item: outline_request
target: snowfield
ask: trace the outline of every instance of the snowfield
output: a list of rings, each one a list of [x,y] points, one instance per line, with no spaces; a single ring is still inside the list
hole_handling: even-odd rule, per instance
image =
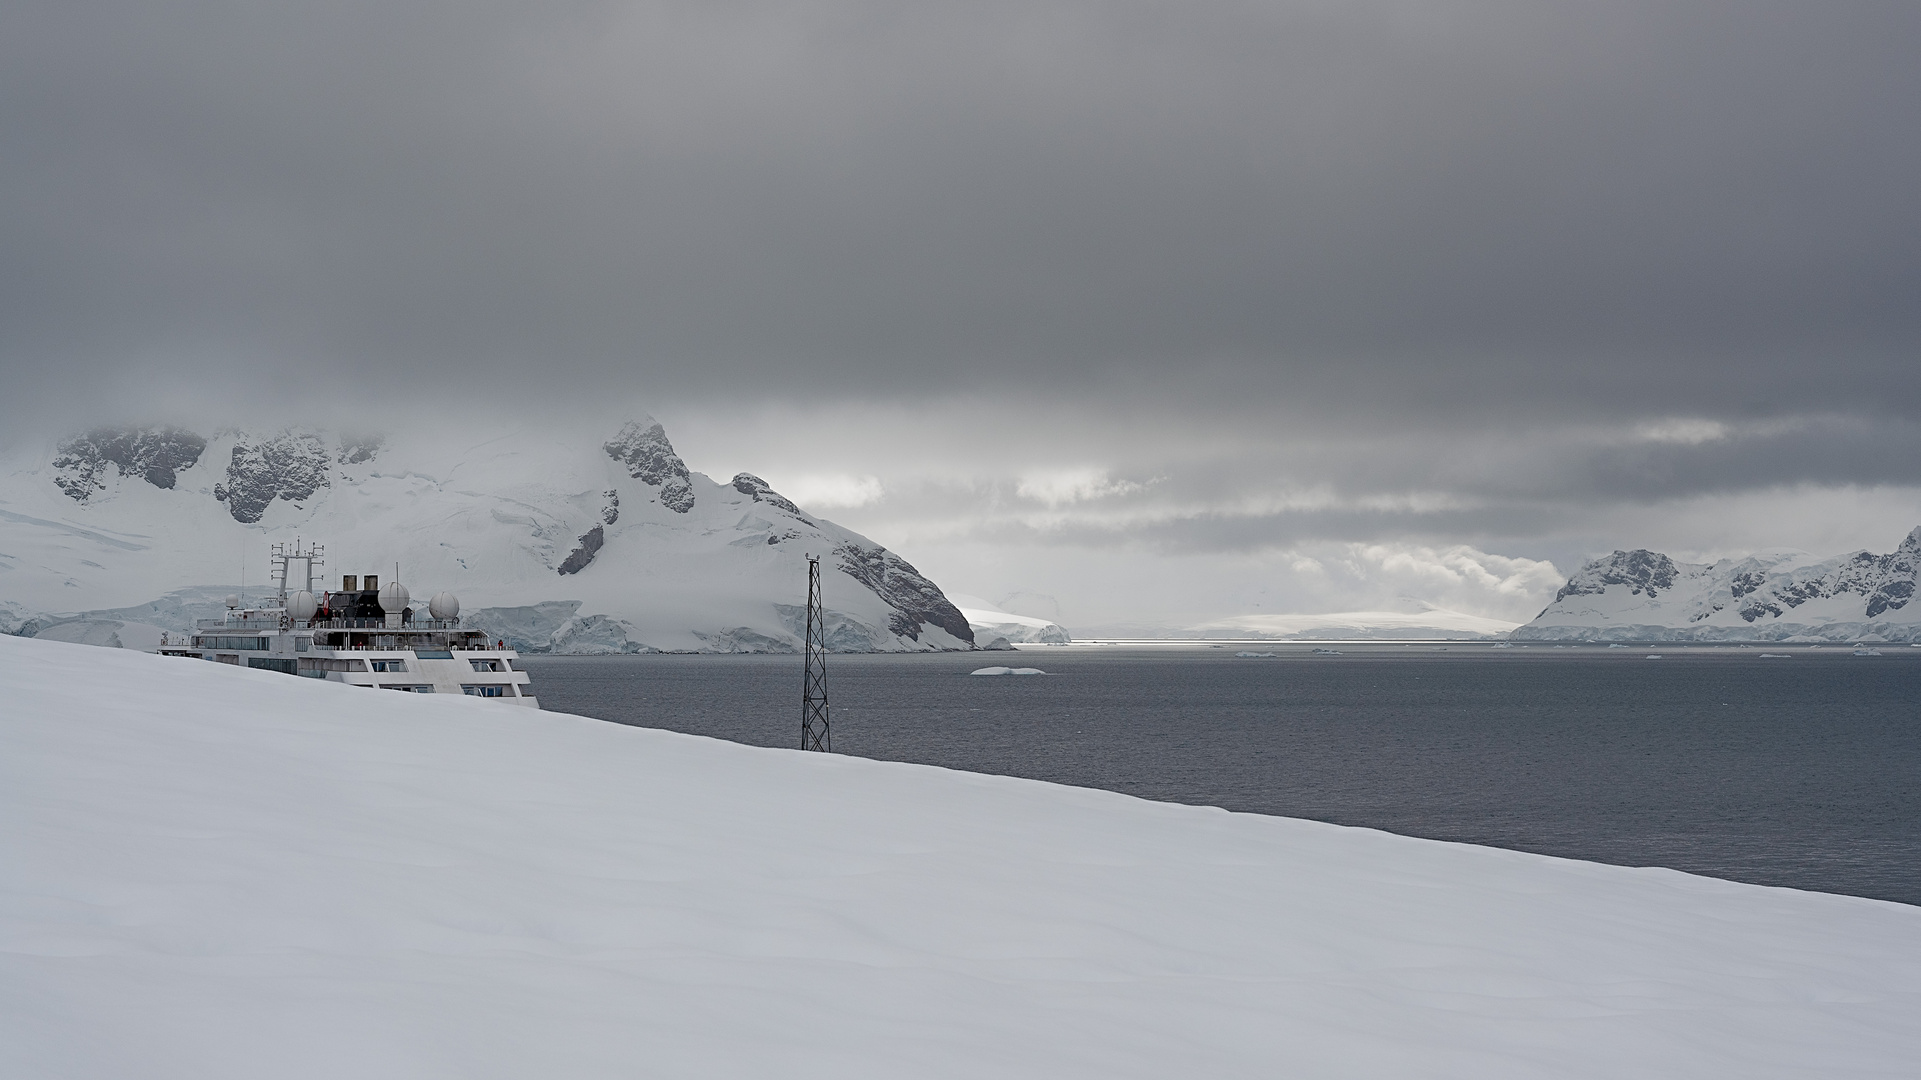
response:
[[[0,637],[0,1076],[161,1078],[1116,1077],[1912,1077],[1921,1051],[1921,908],[1751,886],[1650,869],[1624,869],[903,764],[768,750],[459,698],[389,694],[207,664],[37,640]]]

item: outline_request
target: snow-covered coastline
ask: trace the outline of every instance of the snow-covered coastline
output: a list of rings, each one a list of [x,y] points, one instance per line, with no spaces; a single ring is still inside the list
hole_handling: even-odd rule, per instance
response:
[[[226,593],[262,588],[268,544],[301,536],[327,545],[329,574],[398,573],[422,595],[448,588],[462,596],[468,620],[526,653],[788,652],[802,641],[807,554],[823,559],[829,648],[836,651],[932,651],[974,648],[969,622],[934,583],[886,547],[804,510],[749,472],[720,483],[685,466],[660,423],[644,416],[612,431],[404,431],[381,437],[302,429],[200,433],[176,428],[102,428],[67,440],[37,456],[0,463],[0,571],[0,615],[0,633],[151,649],[163,634],[219,614]]]
[[[1412,612],[1370,611],[1317,614],[1250,614],[1190,627],[1191,635],[1216,638],[1286,640],[1476,640],[1503,637],[1514,629],[1515,623],[1435,608]]]
[[[1686,563],[1646,549],[1618,551],[1589,563],[1574,575],[1536,619],[1514,631],[1515,640],[1658,641],[1921,642],[1921,604],[1912,603],[1921,574],[1921,530],[1918,526],[1889,554],[1858,551],[1822,560],[1789,550],[1768,551],[1706,564]]]
[[[1052,620],[1002,611],[991,602],[976,596],[955,593],[949,595],[974,630],[976,643],[985,646],[999,638],[1011,644],[1064,644],[1073,641],[1068,631]]]
[[[761,749],[461,699],[387,694],[201,663],[0,637],[0,988],[0,1074],[12,1076],[270,1077],[1101,1077],[1881,1077],[1905,1074],[1921,1052],[1921,908],[1729,883],[1662,870],[1618,868],[912,765]]]

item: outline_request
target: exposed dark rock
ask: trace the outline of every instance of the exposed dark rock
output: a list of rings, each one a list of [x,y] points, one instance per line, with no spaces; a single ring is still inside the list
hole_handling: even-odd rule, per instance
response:
[[[207,441],[193,432],[171,427],[129,428],[99,428],[62,443],[52,463],[56,473],[54,482],[65,494],[82,503],[106,486],[102,474],[110,464],[123,476],[137,476],[161,490],[175,487],[177,473],[196,464]]]
[[[970,644],[974,643],[973,631],[966,619],[933,582],[924,577],[908,562],[886,549],[864,547],[850,542],[836,548],[841,570],[872,590],[894,610],[889,627],[896,635],[917,641],[922,624],[931,624]]]
[[[657,421],[644,426],[637,422],[628,422],[603,448],[611,457],[625,465],[632,477],[660,489],[660,502],[676,513],[688,513],[694,504],[689,472],[685,464],[674,451],[661,425]]]
[[[358,464],[371,461],[384,444],[384,437],[376,435],[364,435],[352,436],[342,435],[338,458],[340,464]]]
[[[1700,627],[1686,631],[1704,640],[1730,633],[1855,637],[1904,632],[1871,622],[1903,609],[1915,599],[1921,576],[1921,528],[1915,530],[1891,553],[1856,552],[1817,563],[1771,563],[1758,559],[1683,568],[1664,555],[1647,551],[1617,552],[1584,566],[1557,594],[1555,604],[1571,597],[1602,593],[1609,585],[1627,585],[1631,593],[1655,598],[1661,590],[1680,590],[1675,611],[1687,610],[1687,621]],[[1805,604],[1859,598],[1860,624],[1837,615],[1853,604],[1824,604],[1818,617],[1796,614]],[[1593,628],[1594,634],[1671,633],[1677,629],[1611,623]],[[1709,625],[1717,614],[1730,609],[1753,630]],[[1555,610],[1552,604],[1537,619],[1551,629],[1564,630],[1569,627],[1551,622]],[[1517,636],[1540,637],[1539,631],[1524,627]]]
[[[604,492],[605,502],[602,513],[602,524],[611,525],[617,522],[619,515],[619,501],[617,489],[611,489]]]
[[[785,511],[813,524],[800,509],[797,505],[771,489],[766,481],[750,473],[742,472],[733,477],[732,486],[741,493],[750,496],[757,502],[765,503]]]
[[[579,538],[579,546],[566,558],[558,569],[558,574],[567,575],[578,573],[589,565],[604,544],[604,527],[597,525]]]
[[[1642,549],[1629,552],[1617,550],[1607,557],[1589,564],[1557,593],[1555,604],[1571,596],[1601,594],[1608,585],[1627,584],[1633,594],[1656,597],[1659,590],[1673,588],[1677,572],[1676,566],[1668,556]]]
[[[234,520],[244,523],[258,522],[275,499],[300,502],[330,484],[331,456],[317,435],[285,432],[264,440],[236,444],[227,471],[227,483],[215,486],[215,498],[225,501]]]

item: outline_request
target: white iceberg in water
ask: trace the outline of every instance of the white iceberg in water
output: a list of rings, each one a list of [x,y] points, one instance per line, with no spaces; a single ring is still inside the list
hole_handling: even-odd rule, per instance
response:
[[[1028,667],[1016,668],[1004,666],[991,666],[974,670],[969,674],[977,676],[1032,675],[1041,675],[1046,673],[1040,669]]]

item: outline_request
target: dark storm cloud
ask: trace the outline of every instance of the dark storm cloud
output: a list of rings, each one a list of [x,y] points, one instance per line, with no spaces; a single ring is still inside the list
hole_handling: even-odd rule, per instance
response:
[[[74,384],[214,379],[253,367],[260,394],[326,381],[466,382],[543,372],[536,396],[592,395],[614,377],[654,395],[812,393],[910,400],[958,386],[1018,380],[1043,392],[1162,398],[1195,411],[1246,397],[1302,399],[1352,418],[1441,427],[1518,408],[1557,415],[1899,413],[1917,406],[1921,224],[1911,198],[1921,159],[1921,9],[1911,4],[688,4],[20,4],[0,15],[0,349],[21,401]]]

